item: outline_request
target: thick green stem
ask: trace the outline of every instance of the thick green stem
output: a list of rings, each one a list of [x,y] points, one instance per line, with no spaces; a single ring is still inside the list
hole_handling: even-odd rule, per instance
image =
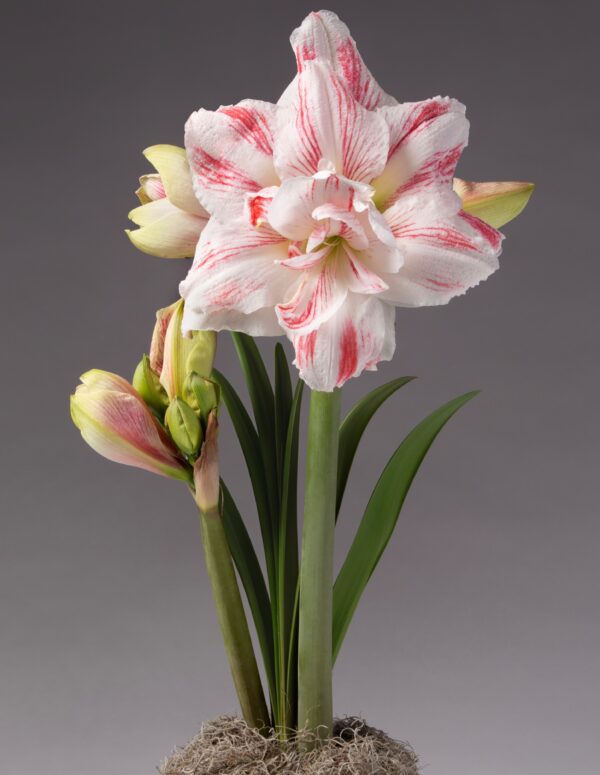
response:
[[[214,599],[231,671],[244,718],[249,725],[260,728],[269,725],[269,717],[247,621],[229,548],[220,515],[219,509],[216,507],[200,512],[205,559]]]
[[[307,445],[307,462],[304,503],[304,517],[300,571],[299,633],[298,658],[298,728],[305,728],[320,738],[330,737],[333,724],[332,677],[332,615],[333,559],[336,495],[338,442],[341,392],[336,389],[333,393],[315,392],[311,393]]]

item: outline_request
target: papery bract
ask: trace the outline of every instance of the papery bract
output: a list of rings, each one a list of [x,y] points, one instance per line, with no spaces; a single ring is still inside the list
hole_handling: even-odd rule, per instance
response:
[[[145,175],[140,178],[140,187],[136,192],[142,205],[129,212],[129,218],[140,228],[126,231],[135,246],[144,252],[155,256],[167,258],[184,258],[193,256],[201,233],[208,220],[208,214],[200,204],[193,192],[189,167],[184,148],[168,145],[156,145],[145,150],[144,154],[159,173]]]
[[[112,461],[140,468],[165,476],[186,481],[190,480],[190,472],[166,433],[153,416],[151,412],[139,395],[127,381],[117,375],[99,370],[91,370],[81,376],[81,383],[71,397],[71,416],[86,442],[98,453]]]
[[[196,196],[211,217],[198,242],[193,265],[179,290],[186,301],[183,330],[232,329],[254,335],[286,334],[294,344],[300,374],[312,389],[330,391],[379,362],[391,358],[395,348],[394,307],[444,304],[481,282],[497,269],[503,235],[461,206],[461,199],[453,190],[454,171],[469,135],[464,105],[445,96],[401,105],[380,88],[363,62],[345,25],[330,11],[310,14],[291,37],[299,72],[276,105],[255,100],[194,113],[187,122],[185,141]]]
[[[182,335],[182,323],[184,312],[184,302],[180,300],[173,304],[157,311],[155,325],[150,346],[149,364],[158,377],[169,398],[173,399],[178,396],[187,398],[189,376],[194,373],[207,379],[211,373],[216,350],[216,335],[214,331],[195,331],[189,336]]]

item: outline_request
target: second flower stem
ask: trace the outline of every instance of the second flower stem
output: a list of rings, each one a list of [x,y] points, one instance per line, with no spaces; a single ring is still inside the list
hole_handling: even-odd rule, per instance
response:
[[[321,739],[331,736],[333,721],[332,678],[332,623],[333,559],[338,449],[341,390],[336,390],[330,393],[315,391],[311,394],[308,426],[307,459],[304,504],[304,517],[300,571],[299,634],[298,655],[298,727],[311,732]]]
[[[269,718],[248,625],[227,540],[222,523],[219,508],[215,507],[206,511],[200,510],[203,543],[207,569],[231,671],[244,718],[250,726],[262,728],[268,725]]]

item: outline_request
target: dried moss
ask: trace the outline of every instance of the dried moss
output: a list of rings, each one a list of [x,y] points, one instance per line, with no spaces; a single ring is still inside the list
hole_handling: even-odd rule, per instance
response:
[[[408,745],[394,740],[357,718],[346,718],[335,721],[334,737],[310,752],[302,752],[292,743],[282,744],[273,735],[264,736],[237,718],[224,716],[203,725],[199,733],[184,747],[175,751],[159,768],[160,775],[218,775],[226,773],[230,775],[328,775],[332,773],[339,775],[418,775],[416,755]]]

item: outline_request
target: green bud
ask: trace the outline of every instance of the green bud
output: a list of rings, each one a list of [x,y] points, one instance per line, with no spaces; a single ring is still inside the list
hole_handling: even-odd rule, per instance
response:
[[[179,398],[175,398],[169,405],[165,415],[165,423],[173,440],[177,446],[185,455],[190,456],[194,455],[198,452],[202,439],[202,430],[199,419],[193,410],[186,402]]]
[[[220,388],[217,383],[193,371],[188,377],[186,384],[186,394],[190,404],[198,413],[205,427],[210,412],[218,412],[220,401]]]
[[[134,388],[140,395],[146,404],[162,414],[168,405],[168,398],[166,392],[160,383],[159,376],[152,370],[148,356],[144,355],[137,367],[134,374],[132,383]]]

